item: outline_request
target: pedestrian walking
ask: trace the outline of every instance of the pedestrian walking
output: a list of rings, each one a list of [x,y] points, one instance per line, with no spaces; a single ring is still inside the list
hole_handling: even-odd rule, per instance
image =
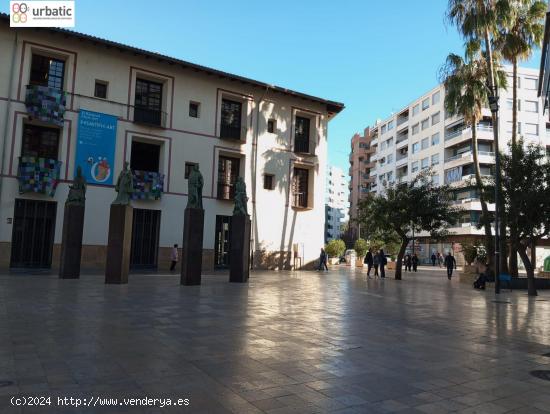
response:
[[[436,263],[437,257],[434,251],[431,256],[432,265],[434,268]]]
[[[373,259],[372,248],[369,248],[364,260],[364,263],[367,264],[367,277],[370,278],[371,278],[370,273],[373,266]]]
[[[415,252],[415,255],[414,253],[411,260],[412,264],[412,267],[414,272],[417,272],[417,268],[419,261],[418,257]]]
[[[321,251],[319,259],[319,266],[318,271],[324,270],[328,271],[327,260],[327,255],[324,249],[325,248],[321,248]]]
[[[178,262],[179,255],[178,254],[178,244],[174,244],[174,245],[171,252],[171,262],[170,271],[173,272]]]
[[[381,278],[385,278],[385,266],[387,263],[387,259],[384,253],[383,249],[380,249],[379,255],[380,271],[380,276]]]
[[[408,253],[405,258],[405,270],[407,271],[411,271],[412,262],[410,253],[409,255]]]
[[[440,269],[442,267],[443,261],[443,257],[440,252],[437,252],[437,261],[439,265]]]
[[[445,265],[447,269],[447,275],[449,280],[451,280],[453,272],[453,268],[456,269],[456,262],[455,258],[451,254],[451,252],[448,252],[448,254],[445,258]]]
[[[374,278],[379,277],[379,271],[380,259],[378,253],[375,253],[373,256]]]

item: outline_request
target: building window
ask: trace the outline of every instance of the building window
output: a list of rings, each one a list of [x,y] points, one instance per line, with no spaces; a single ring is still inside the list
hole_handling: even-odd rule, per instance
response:
[[[264,177],[263,188],[267,190],[272,190],[275,188],[273,187],[274,181],[274,175],[272,174],[264,174]]]
[[[185,174],[184,178],[187,179],[188,179],[192,169],[196,164],[196,166],[200,165],[198,163],[190,162],[185,162]]]
[[[419,152],[420,150],[420,143],[418,142],[412,144],[412,153],[414,154]]]
[[[160,162],[160,155],[161,145],[137,141],[132,141],[130,167],[133,170],[151,172],[159,172]]]
[[[436,186],[440,185],[439,184],[439,175],[433,175],[432,178],[432,183]]]
[[[135,102],[134,115],[134,121],[148,124],[162,126],[162,93],[163,85],[160,83],[138,78],[136,80]]]
[[[536,101],[530,101],[526,100],[524,106],[524,110],[527,112],[538,113],[538,102]]]
[[[436,91],[432,96],[432,105],[439,103],[440,99],[440,91]]]
[[[525,123],[525,127],[524,132],[526,135],[534,135],[534,136],[538,135],[538,124],[529,123]]]
[[[387,162],[389,164],[393,162],[393,154],[389,154],[387,157],[386,163]]]
[[[434,166],[439,164],[439,154],[435,154],[431,156],[431,165]]]
[[[411,171],[412,173],[417,172],[419,168],[419,164],[418,161],[415,161],[411,163]]]
[[[35,85],[44,86],[57,89],[63,89],[64,77],[64,68],[65,62],[61,60],[35,54],[32,56],[30,80],[30,84]]]
[[[394,121],[392,120],[393,121],[389,121],[387,125],[387,130],[389,131],[393,129],[394,127]]]
[[[440,112],[438,112],[431,116],[432,122],[432,126],[435,125],[440,122]]]
[[[412,135],[414,135],[418,133],[419,131],[419,124],[416,124],[412,126]]]
[[[296,116],[295,127],[295,137],[294,152],[309,153],[310,127],[310,119],[304,117]]]
[[[308,208],[308,192],[309,170],[302,168],[294,168],[293,181],[292,180],[293,200],[293,207],[304,208]]]
[[[240,140],[241,138],[242,107],[242,102],[240,102],[227,99],[222,99],[221,111],[221,115],[220,138],[226,138]]]
[[[55,128],[51,128],[33,125],[31,124],[24,124],[22,140],[22,151],[21,155],[24,156],[50,159],[57,160],[58,156],[59,136],[59,130]]]
[[[189,104],[189,117],[198,118],[199,118],[200,114],[200,103],[192,101],[190,101]]]
[[[95,82],[94,93],[94,97],[105,99],[107,98],[107,91],[108,83],[103,81],[97,80]]]
[[[423,170],[429,168],[429,159],[428,157],[421,159],[421,169]]]
[[[430,100],[429,98],[425,98],[422,102],[422,109],[423,111],[428,109],[430,105]]]
[[[427,119],[422,120],[421,125],[421,129],[424,130],[428,128],[429,126],[429,118],[425,118]]]
[[[430,144],[429,138],[424,138],[423,140],[422,138],[421,145],[421,149],[423,150],[429,148],[429,144]]]
[[[217,199],[230,200],[234,198],[234,186],[240,171],[240,159],[220,155],[218,163],[218,178]]]
[[[274,119],[269,119],[267,123],[267,132],[270,133],[275,133],[276,127],[276,120]]]
[[[383,125],[381,128],[381,134],[382,134],[386,133],[387,129],[387,125]]]
[[[412,116],[414,116],[418,114],[420,110],[420,106],[421,105],[417,104],[413,106],[412,111]]]
[[[530,90],[537,90],[538,88],[538,80],[535,78],[526,78],[528,77],[524,78],[524,88]]]

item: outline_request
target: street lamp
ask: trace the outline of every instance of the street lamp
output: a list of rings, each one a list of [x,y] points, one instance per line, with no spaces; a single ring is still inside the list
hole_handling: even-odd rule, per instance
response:
[[[494,132],[495,154],[495,218],[494,222],[495,230],[495,239],[494,243],[495,247],[495,254],[494,258],[495,262],[495,294],[500,294],[500,251],[499,222],[500,200],[499,201],[500,193],[500,157],[499,150],[498,127],[499,123],[498,118],[499,104],[498,87],[494,86],[488,97],[489,105],[493,117],[494,123],[493,128]]]

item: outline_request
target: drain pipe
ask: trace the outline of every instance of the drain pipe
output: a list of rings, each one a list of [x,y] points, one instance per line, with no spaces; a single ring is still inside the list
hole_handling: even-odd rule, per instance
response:
[[[10,73],[9,83],[8,90],[7,102],[4,119],[3,141],[0,154],[0,203],[2,196],[2,190],[4,167],[4,157],[6,145],[8,138],[7,136],[8,132],[8,124],[12,101],[13,81],[18,40],[18,32],[15,28],[15,35],[12,54]]]
[[[257,182],[258,147],[259,126],[260,110],[261,104],[268,92],[270,85],[266,85],[266,88],[257,104],[256,111],[256,128],[253,141],[253,151],[254,155],[253,159],[252,184],[252,212],[251,235],[250,268],[254,269],[254,254],[256,241],[256,228],[257,224],[256,215],[256,204]]]

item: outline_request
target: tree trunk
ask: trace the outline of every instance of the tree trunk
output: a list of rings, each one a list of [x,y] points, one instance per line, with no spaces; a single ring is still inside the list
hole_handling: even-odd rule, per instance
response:
[[[397,259],[395,273],[395,279],[397,280],[401,280],[402,278],[402,263],[406,248],[409,242],[409,238],[403,238],[402,241],[398,254]]]
[[[520,243],[518,247],[518,252],[523,262],[526,269],[527,274],[528,294],[530,296],[537,296],[537,292],[535,284],[534,268],[526,252],[527,246],[522,243]]]
[[[518,275],[517,246],[517,227],[515,217],[516,219],[516,204],[512,198],[510,201],[510,210],[508,216],[508,222],[510,229],[510,241],[509,264],[509,273],[516,278]],[[517,114],[518,110],[517,105],[517,59],[513,59],[513,107],[512,143],[513,147],[517,141]],[[515,166],[515,151],[512,151],[512,162]]]
[[[476,185],[479,192],[480,202],[482,209],[482,213],[481,218],[485,233],[485,244],[487,252],[487,266],[490,271],[493,272],[494,255],[494,242],[491,229],[491,222],[487,203],[485,199],[483,182],[481,176],[478,158],[477,127],[477,122],[472,123],[472,151],[474,164],[474,168],[476,180]]]
[[[530,244],[531,254],[530,261],[531,259],[532,266],[535,271],[536,269],[536,241],[533,239]]]

